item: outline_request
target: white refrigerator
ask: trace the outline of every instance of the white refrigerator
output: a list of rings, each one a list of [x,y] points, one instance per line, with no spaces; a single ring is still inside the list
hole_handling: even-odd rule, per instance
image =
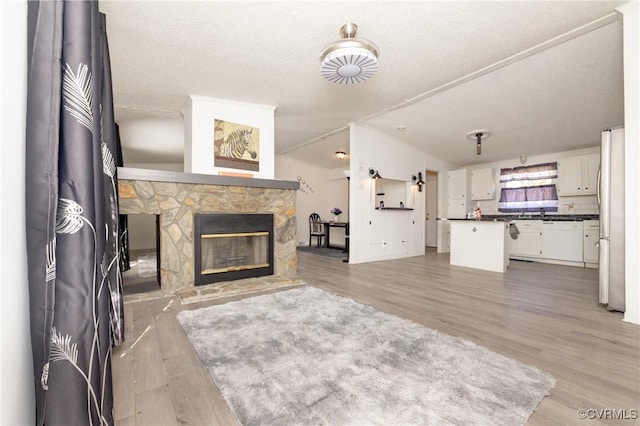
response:
[[[604,129],[602,133],[601,156],[598,193],[598,201],[600,209],[599,269],[599,302],[607,305],[607,309],[624,312],[625,308],[625,259],[624,186],[624,127],[612,129]]]

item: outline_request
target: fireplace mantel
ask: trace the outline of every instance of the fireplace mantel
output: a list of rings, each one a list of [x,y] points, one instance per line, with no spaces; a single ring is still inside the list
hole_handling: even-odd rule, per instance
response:
[[[149,181],[162,182],[229,186],[294,190],[299,190],[300,183],[295,181],[247,178],[241,177],[211,175],[170,171],[165,171],[135,168],[118,167],[118,179]]]
[[[193,259],[194,255],[193,218],[195,213],[263,213],[274,214],[274,275],[272,281],[288,281],[297,274],[295,192],[299,187],[299,182],[197,174],[130,168],[118,168],[118,185],[120,214],[158,214],[160,221],[160,257],[161,289],[164,294],[177,294],[195,288]]]

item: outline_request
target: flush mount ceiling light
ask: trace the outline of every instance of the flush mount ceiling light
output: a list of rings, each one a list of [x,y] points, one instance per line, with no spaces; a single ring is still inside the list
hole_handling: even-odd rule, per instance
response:
[[[474,140],[476,141],[476,147],[477,155],[481,155],[481,146],[482,138],[486,139],[490,137],[490,132],[487,130],[473,130],[475,131],[468,132],[466,136],[467,136],[467,139]]]
[[[343,39],[332,43],[325,48],[320,56],[321,66],[321,73],[326,79],[332,82],[342,84],[351,84],[364,81],[372,77],[378,71],[378,49],[376,45],[368,40],[360,39],[356,39],[355,36],[358,26],[353,23],[347,23],[341,27],[340,32]]]
[[[345,158],[346,154],[345,152],[341,151],[337,151],[336,150],[335,155],[338,159],[342,159]]]

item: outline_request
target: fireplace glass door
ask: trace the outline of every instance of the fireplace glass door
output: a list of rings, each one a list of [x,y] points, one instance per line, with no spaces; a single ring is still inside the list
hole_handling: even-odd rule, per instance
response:
[[[269,232],[248,232],[246,233],[212,234],[201,235],[201,274],[205,275],[269,267]]]
[[[273,275],[274,271],[274,226],[272,214],[239,214],[211,213],[211,214],[194,214],[194,271],[195,285],[202,285],[242,279]]]

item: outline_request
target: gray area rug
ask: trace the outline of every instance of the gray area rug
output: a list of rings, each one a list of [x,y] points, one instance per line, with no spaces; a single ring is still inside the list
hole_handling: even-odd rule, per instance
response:
[[[500,355],[466,340],[444,334],[353,301],[312,287],[305,287],[179,313],[178,319],[240,423],[244,425],[331,425],[396,424],[523,425],[556,381],[546,372]]]
[[[298,251],[325,256],[332,257],[345,257],[348,255],[341,249],[330,248],[322,247],[314,247],[316,246],[309,247],[305,246],[296,247]]]

